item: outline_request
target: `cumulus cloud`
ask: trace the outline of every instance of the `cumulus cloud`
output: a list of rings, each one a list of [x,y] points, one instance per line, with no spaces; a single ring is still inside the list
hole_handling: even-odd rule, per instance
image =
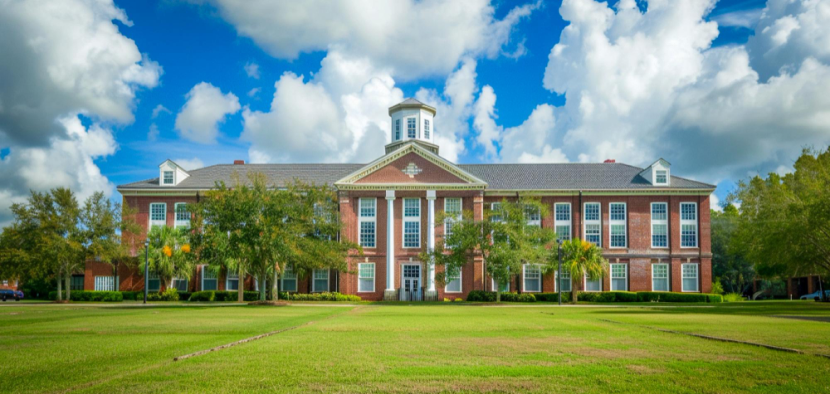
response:
[[[763,9],[749,9],[745,10],[741,10],[724,13],[712,17],[711,19],[715,21],[719,26],[747,28],[752,29],[757,25],[763,13]]]
[[[250,38],[271,55],[279,58],[294,59],[301,53],[336,48],[354,58],[370,58],[377,67],[393,69],[393,76],[409,79],[427,75],[445,75],[452,71],[464,56],[498,56],[511,41],[511,33],[520,20],[529,16],[541,3],[529,3],[511,9],[503,19],[494,18],[495,10],[488,0],[457,1],[447,0],[429,0],[425,1],[405,0],[376,2],[372,1],[334,2],[323,0],[292,2],[213,0],[212,3],[222,17],[234,26],[240,35]]]
[[[255,79],[259,79],[260,77],[259,65],[257,63],[253,62],[249,62],[244,65],[244,69],[248,77]]]
[[[158,104],[152,111],[151,119],[156,119],[159,115],[163,113],[169,114],[173,113],[171,111],[161,104]]]
[[[205,166],[202,160],[196,157],[189,159],[181,158],[172,160],[177,164],[183,168],[188,171],[191,170],[202,168]]]
[[[126,27],[133,25],[125,13],[110,1],[89,1],[73,0],[46,2],[0,0],[0,87],[0,149],[8,152],[0,161],[0,224],[10,220],[8,208],[11,203],[25,199],[31,188],[40,191],[59,186],[70,187],[84,197],[98,190],[111,193],[112,185],[100,172],[93,159],[111,155],[117,148],[108,127],[132,122],[135,98],[139,89],[156,87],[163,69],[140,52],[134,41],[121,34],[115,21]],[[85,129],[79,118],[79,113],[92,123]]]
[[[187,101],[177,115],[174,128],[180,133],[181,137],[199,143],[214,143],[219,132],[218,125],[225,120],[228,115],[238,112],[241,108],[237,97],[232,93],[223,94],[220,89],[209,83],[201,82],[193,87],[185,96]]]

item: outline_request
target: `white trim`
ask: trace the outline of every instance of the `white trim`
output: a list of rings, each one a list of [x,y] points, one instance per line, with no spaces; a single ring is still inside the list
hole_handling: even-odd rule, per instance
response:
[[[454,218],[446,217],[444,225],[444,239],[446,239],[451,233],[452,222],[457,222],[462,219],[463,205],[463,199],[460,197],[444,197],[444,210],[445,214],[449,214],[448,208],[447,204],[449,200],[458,201],[458,211]]]
[[[238,272],[230,272],[229,269],[226,273],[226,279],[225,290],[228,291],[233,291],[238,290],[239,286],[243,283],[240,280]],[[231,277],[233,274],[237,283],[237,289],[230,289],[230,288],[229,284],[232,278]]]
[[[564,279],[567,275],[568,290],[562,290],[569,292],[573,290],[573,285],[572,281],[570,277],[570,273],[566,271],[564,271],[562,276]],[[554,275],[555,281],[554,288],[554,292],[559,292],[560,281],[559,278],[559,272],[555,270]]]
[[[421,249],[421,213],[422,209],[420,199],[421,198],[413,197],[402,198],[402,248],[407,249]],[[418,241],[417,246],[406,246],[406,237],[407,233],[406,224],[408,223],[417,223],[418,229]],[[418,217],[406,216],[406,208],[407,201],[413,201],[413,200],[417,201]]]
[[[373,197],[362,197],[358,199],[358,210],[357,214],[358,218],[358,244],[362,246],[366,249],[372,249],[377,247],[377,198]],[[374,245],[370,246],[366,246],[362,245],[362,223],[373,223],[373,233]],[[362,205],[364,200],[368,201],[372,201],[374,214],[373,216],[362,216]]]
[[[651,264],[651,291],[664,291],[671,292],[671,282],[670,267],[668,263],[659,262]],[[655,290],[654,283],[655,278],[654,273],[654,269],[657,265],[666,267],[666,278],[663,279],[666,281],[666,290]],[[662,279],[664,278],[659,278]]]
[[[330,291],[330,274],[329,269],[314,269],[312,272],[312,293],[322,292],[326,292]],[[326,271],[326,278],[325,276],[326,283],[326,290],[317,290],[316,285],[317,278],[316,277],[316,272]]]
[[[178,206],[185,206],[186,208],[187,203],[183,202],[174,203],[174,228],[183,227],[189,227],[190,223],[190,216],[191,216],[189,212],[185,212],[189,218],[185,220],[179,220],[178,211]]]
[[[602,292],[603,290],[603,284],[602,277],[600,277],[596,279],[599,283],[599,290],[588,290],[587,287],[587,274],[583,274],[583,291],[588,292]]]
[[[595,243],[596,247],[602,248],[602,238],[603,234],[602,227],[602,216],[601,203],[597,202],[585,202],[583,205],[583,210],[582,214],[583,218],[583,240],[588,241],[587,233],[588,225],[594,225],[598,226],[599,230],[599,242]],[[598,210],[597,214],[599,219],[593,220],[588,220],[586,213],[588,205],[596,205]]]
[[[201,291],[205,291],[205,273],[207,272],[206,267],[207,269],[208,265],[201,265],[201,275],[200,289]],[[216,283],[216,287],[215,291],[218,291],[218,275],[217,275],[213,273],[211,274],[215,276],[211,278],[206,278],[209,280],[214,280]]]
[[[448,289],[450,282],[454,282],[456,279],[451,280],[453,281],[446,280],[449,279],[449,275],[447,273],[445,280],[446,281],[445,286],[444,292],[447,293],[462,293],[463,291],[463,278],[462,280],[463,272],[463,268],[459,268],[458,270],[458,274],[457,279],[459,282],[459,290],[457,291],[452,291],[448,290]]]
[[[538,206],[525,205],[523,209],[524,214],[527,216],[527,226],[536,226],[541,227],[541,211]],[[536,216],[534,215],[538,215],[538,219],[533,219],[532,216]]]
[[[148,217],[148,232],[152,229],[154,225],[162,226],[166,226],[167,224],[166,220],[167,216],[167,203],[161,202],[152,202],[149,204]],[[164,208],[164,220],[153,220],[153,205],[162,205]]]
[[[491,277],[491,282],[492,286],[490,287],[494,290],[493,291],[503,292],[498,288],[498,284],[495,281],[495,279]],[[509,292],[510,290],[510,280],[508,280],[506,284],[507,288],[504,292]]]
[[[681,266],[681,292],[685,292],[700,293],[700,271],[698,263],[682,263]],[[695,266],[695,277],[694,275],[696,289],[692,290],[687,290],[685,287],[685,279],[688,279],[685,275],[684,268],[688,266]],[[693,277],[688,277],[689,280]]]
[[[622,263],[613,263],[609,265],[610,280],[609,280],[611,291],[628,291],[629,287],[628,278],[629,275],[628,270],[629,269],[628,264]],[[623,271],[624,277],[615,279],[624,279],[625,282],[624,289],[614,289],[614,279],[615,281],[614,272],[614,266],[623,266]]]
[[[543,288],[542,287],[542,276],[543,278],[541,266],[534,264],[523,264],[522,269],[522,291],[529,293],[537,293],[542,292]],[[532,266],[538,270],[538,278],[535,280],[538,282],[538,286],[539,290],[528,290],[527,287],[528,276],[527,275],[527,270],[528,266]]]
[[[358,263],[358,270],[357,277],[358,281],[357,286],[357,293],[370,293],[375,292],[376,284],[376,267],[375,263],[363,262],[365,263]],[[364,278],[361,277],[361,266],[365,266],[370,264],[372,268],[372,275],[371,277],[372,281],[372,285],[371,290],[361,290],[360,286],[361,282],[361,279],[369,279],[368,277]]]
[[[668,185],[669,183],[668,179],[669,173],[670,172],[666,169],[655,169],[655,175],[654,173],[655,178],[654,185]],[[663,172],[664,179],[663,182],[659,182],[659,177],[661,172]]]
[[[694,249],[699,247],[699,234],[698,219],[699,215],[698,208],[698,204],[695,202],[685,201],[687,202],[680,202],[679,206],[680,228],[680,249]],[[695,229],[695,246],[683,246],[683,225],[693,225]],[[683,205],[690,205],[694,207],[695,211],[695,219],[683,219]]]
[[[628,235],[627,220],[628,216],[627,205],[625,202],[610,202],[609,205],[609,249],[626,249],[628,246]],[[623,225],[623,234],[625,241],[623,246],[614,246],[613,241],[614,232],[613,231],[613,225]],[[612,206],[617,204],[622,205],[624,212],[624,220],[614,220]]]
[[[651,219],[650,228],[651,228],[650,233],[651,240],[650,244],[651,248],[656,249],[668,249],[670,240],[669,234],[670,232],[668,225],[669,208],[669,204],[666,202],[651,202],[650,205],[650,221]],[[655,246],[654,241],[655,232],[654,231],[654,225],[661,225],[665,226],[666,246]],[[666,218],[661,220],[654,220],[654,205],[661,205],[664,207]]]
[[[554,231],[557,232],[557,239],[561,241],[570,240],[572,237],[572,228],[573,214],[572,207],[571,203],[554,203]],[[568,210],[568,217],[567,221],[563,220],[559,220],[557,217],[557,206],[567,206]],[[566,237],[561,237],[556,228],[565,227],[566,225],[568,229]]]
[[[286,265],[283,271],[280,276],[280,282],[279,291],[285,291],[298,292],[298,276],[296,272],[295,273],[292,266]],[[285,281],[294,281],[294,290],[285,290],[284,285]],[[288,276],[288,278],[285,277]]]

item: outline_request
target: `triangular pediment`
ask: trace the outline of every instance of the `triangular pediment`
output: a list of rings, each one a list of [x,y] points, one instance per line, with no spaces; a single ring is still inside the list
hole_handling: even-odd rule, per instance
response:
[[[428,189],[483,189],[488,185],[484,181],[465,171],[452,163],[419,145],[414,143],[409,143],[394,151],[387,154],[336,182],[335,185],[342,190],[401,189],[407,190]]]

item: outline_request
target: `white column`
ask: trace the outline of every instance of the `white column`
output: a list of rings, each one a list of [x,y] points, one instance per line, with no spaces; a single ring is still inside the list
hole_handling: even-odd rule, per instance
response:
[[[386,190],[387,210],[387,278],[386,280],[387,284],[386,291],[395,290],[395,286],[394,282],[395,276],[395,263],[394,252],[395,248],[394,223],[394,208],[395,194],[394,190]]]
[[[427,227],[428,231],[427,238],[427,242],[428,252],[433,252],[435,247],[435,208],[436,190],[428,190],[426,196],[428,203],[428,220]],[[432,260],[428,262],[428,272],[427,279],[428,291],[435,291],[435,267]]]

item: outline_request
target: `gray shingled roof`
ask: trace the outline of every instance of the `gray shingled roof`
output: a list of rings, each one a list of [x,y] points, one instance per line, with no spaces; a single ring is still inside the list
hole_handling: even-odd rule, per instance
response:
[[[644,169],[620,163],[556,163],[554,164],[476,164],[458,165],[462,169],[488,183],[488,189],[501,190],[625,190],[654,188],[638,174]],[[150,179],[118,186],[119,189],[208,189],[213,187],[216,181],[222,181],[232,185],[232,174],[236,171],[244,180],[248,171],[264,173],[268,179],[269,184],[284,185],[296,178],[305,182],[330,185],[364,166],[366,164],[246,164],[244,165],[217,165],[189,171],[190,176],[175,186],[159,186],[158,178]],[[714,189],[715,186],[679,177],[671,176],[671,188],[698,189]]]
[[[413,98],[407,98],[407,99],[400,103],[398,104],[408,104],[425,105],[425,103],[421,102],[420,101]]]

